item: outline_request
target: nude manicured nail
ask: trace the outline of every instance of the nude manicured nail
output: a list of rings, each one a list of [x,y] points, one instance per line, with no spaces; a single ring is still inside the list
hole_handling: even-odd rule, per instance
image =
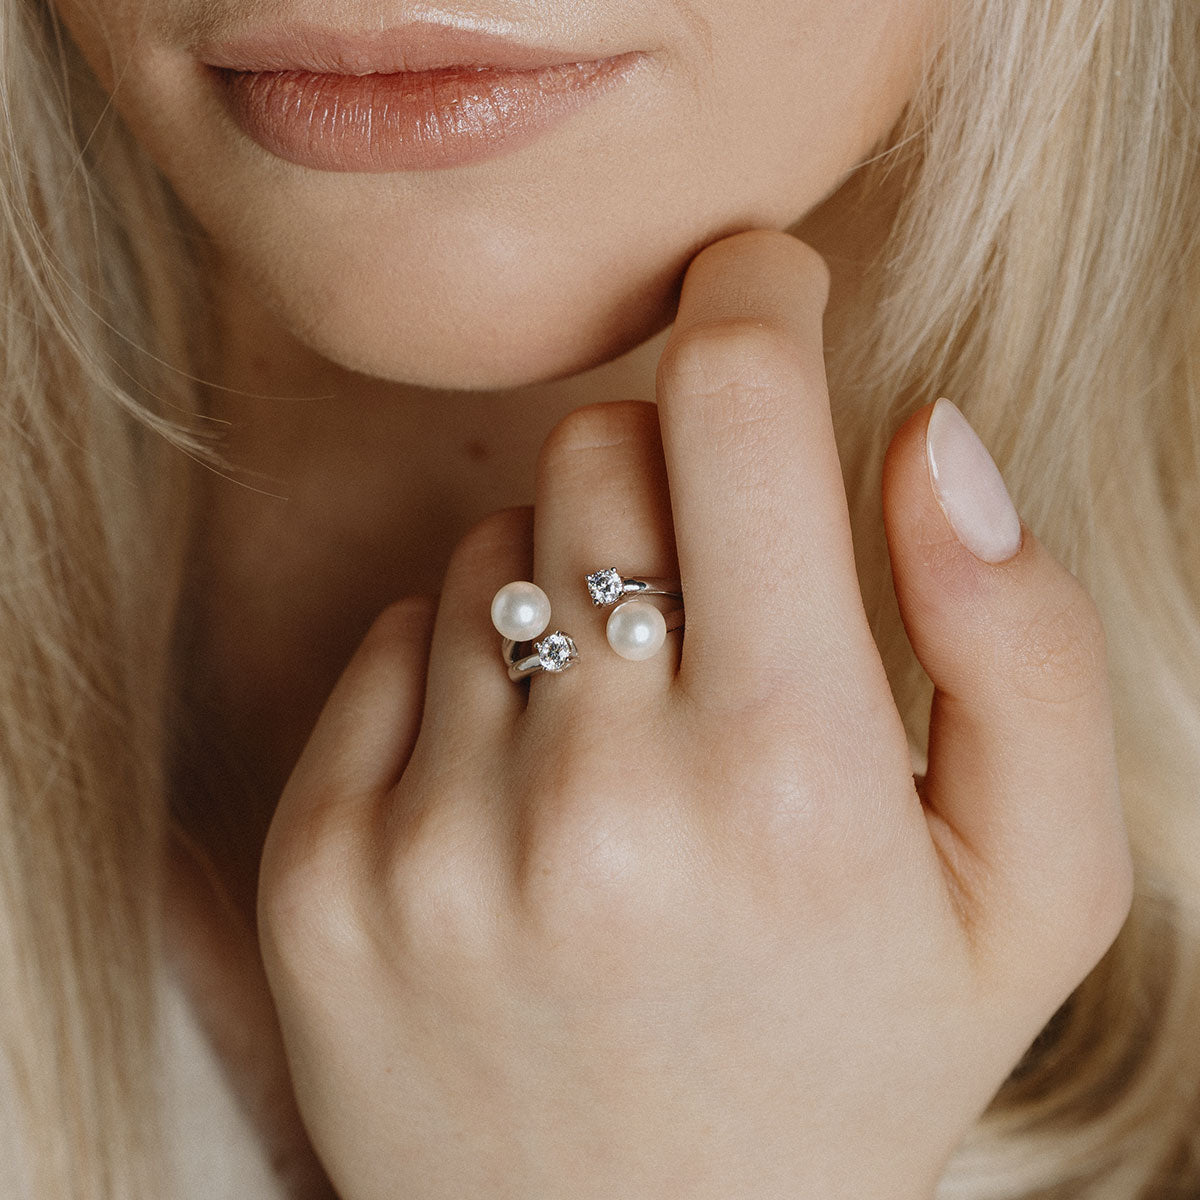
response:
[[[1001,562],[1013,556],[1020,547],[1022,537],[1020,521],[1003,479],[986,447],[956,405],[946,398],[939,398],[934,405],[927,428],[927,461],[935,495],[958,540],[977,557],[989,563]]]

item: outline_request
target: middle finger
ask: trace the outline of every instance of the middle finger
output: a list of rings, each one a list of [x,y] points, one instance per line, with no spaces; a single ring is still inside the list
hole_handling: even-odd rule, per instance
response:
[[[658,372],[658,409],[675,512],[675,531],[688,611],[688,636],[679,681],[690,693],[721,696],[726,704],[762,695],[764,686],[823,709],[828,685],[839,690],[856,685],[867,670],[883,677],[857,579],[849,516],[824,376],[821,309],[828,276],[816,253],[789,234],[756,230],[715,242],[693,260],[684,281],[677,318]]]
[[[613,606],[595,607],[586,588],[585,575],[612,566],[624,576],[678,577],[669,497],[655,405],[646,402],[621,401],[589,405],[566,416],[552,431],[539,454],[534,511],[534,579],[548,594],[552,608],[551,629],[563,629],[579,646],[579,661],[560,678],[547,679],[542,671],[531,679],[530,703],[549,695],[560,701],[570,693],[587,695],[589,706],[619,706],[632,691],[667,687],[676,672],[681,632],[668,632],[665,646],[649,660],[624,660],[608,645],[605,630]],[[666,614],[680,607],[679,602],[664,596],[647,600]]]

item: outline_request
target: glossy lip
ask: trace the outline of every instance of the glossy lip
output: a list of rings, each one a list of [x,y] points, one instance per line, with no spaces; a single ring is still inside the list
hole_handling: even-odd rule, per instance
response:
[[[263,29],[224,39],[196,43],[189,48],[196,59],[215,67],[254,72],[298,70],[321,74],[360,75],[375,73],[423,72],[458,66],[484,66],[523,70],[574,62],[585,62],[611,57],[618,52],[612,45],[568,48],[536,45],[494,32],[428,22],[411,22],[376,31],[353,33],[307,24],[292,24]]]
[[[632,52],[601,60],[555,64],[534,69],[461,66],[429,71],[348,75],[295,70],[242,72],[209,66],[228,111],[251,139],[279,158],[320,171],[376,172],[456,167],[514,151],[634,73],[644,54]]]

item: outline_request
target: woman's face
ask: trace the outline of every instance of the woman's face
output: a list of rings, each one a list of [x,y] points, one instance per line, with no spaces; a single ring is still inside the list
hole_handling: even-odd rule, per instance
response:
[[[296,337],[344,368],[431,387],[501,388],[554,379],[615,358],[670,322],[679,278],[692,255],[711,240],[747,227],[789,228],[832,192],[891,129],[918,82],[924,50],[941,36],[944,0],[473,0],[436,6],[376,0],[57,0],[57,9],[130,127],[214,242],[221,263]],[[216,72],[199,58],[213,42],[295,22],[360,33],[418,19],[475,25],[589,58],[644,51],[621,80],[517,148],[458,165],[380,170],[319,168],[281,157],[250,137],[230,114]]]

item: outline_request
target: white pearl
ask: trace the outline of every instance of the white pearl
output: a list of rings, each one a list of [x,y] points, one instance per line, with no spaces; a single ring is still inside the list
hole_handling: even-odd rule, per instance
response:
[[[503,586],[494,596],[491,607],[491,616],[494,626],[501,635],[519,642],[535,638],[547,628],[551,614],[550,602],[545,592],[539,586],[527,581],[514,581]]]
[[[667,629],[663,613],[651,603],[639,600],[625,602],[614,609],[607,621],[606,633],[609,644],[616,653],[626,659],[638,661],[650,658],[660,650],[665,641]]]

